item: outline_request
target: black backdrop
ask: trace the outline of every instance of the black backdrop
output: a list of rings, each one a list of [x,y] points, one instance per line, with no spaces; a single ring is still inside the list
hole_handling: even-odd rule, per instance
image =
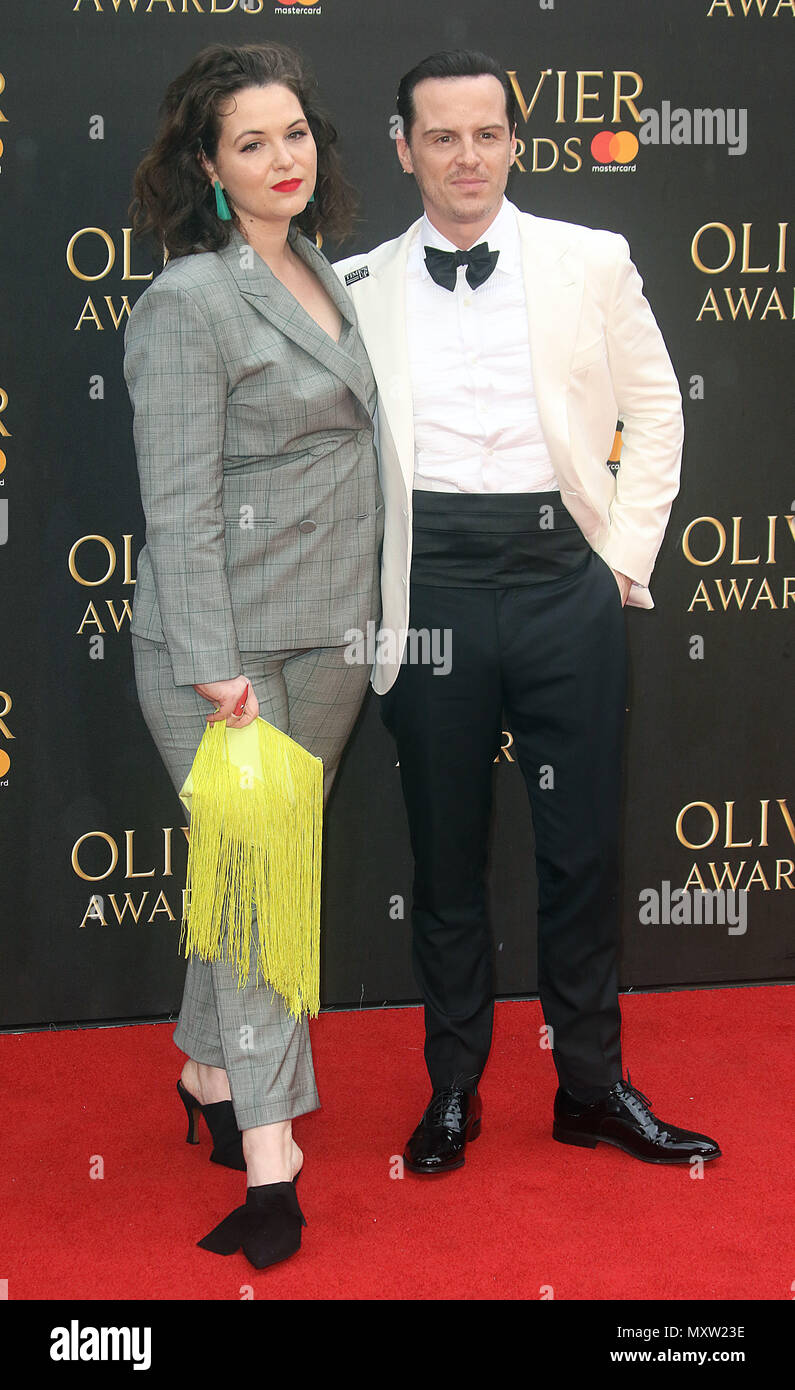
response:
[[[157,267],[128,231],[132,173],[151,137],[165,84],[207,43],[281,39],[307,52],[340,132],[347,169],[362,195],[362,219],[347,254],[398,234],[418,213],[417,189],[400,173],[391,137],[397,80],[417,59],[438,48],[482,47],[514,72],[528,113],[518,129],[526,148],[508,193],[522,209],[622,232],[628,239],[682,384],[687,422],[682,485],[652,582],[655,611],[628,611],[631,675],[625,811],[622,985],[636,987],[790,979],[795,807],[791,797],[791,621],[795,600],[795,483],[791,462],[795,234],[790,226],[791,83],[795,6],[790,0],[539,0],[503,0],[487,10],[474,0],[330,0],[284,5],[197,0],[7,0],[0,98],[0,272],[3,288],[0,382],[0,569],[4,595],[0,669],[0,823],[3,835],[1,1024],[7,1027],[165,1015],[178,1007],[184,963],[176,953],[186,852],[180,809],[137,708],[126,610],[143,533],[122,356],[126,313]],[[416,999],[409,958],[410,858],[394,753],[370,694],[329,808],[324,886],[324,1004],[394,1003]],[[491,885],[499,993],[531,994],[536,990],[531,818],[510,748],[498,761]],[[602,166],[591,154],[591,139],[603,130],[640,131],[630,107],[613,112],[614,82],[630,94],[641,79],[637,108],[747,112],[747,150],[731,155],[728,144],[643,143],[630,164]],[[748,894],[745,933],[719,925],[646,925],[639,918],[639,894],[646,888],[715,886],[726,869]]]

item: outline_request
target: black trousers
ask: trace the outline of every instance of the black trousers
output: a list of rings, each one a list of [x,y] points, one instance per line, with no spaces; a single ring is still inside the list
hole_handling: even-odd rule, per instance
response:
[[[493,951],[486,907],[485,877],[494,767],[505,717],[513,737],[512,749],[529,794],[535,838],[538,887],[538,988],[560,1084],[583,1102],[600,1098],[622,1075],[617,977],[618,926],[618,835],[626,676],[625,622],[618,586],[609,568],[590,547],[556,492],[521,494],[430,493],[414,492],[414,540],[410,595],[410,630],[435,632],[436,643],[410,642],[397,681],[381,702],[382,718],[395,737],[415,865],[412,908],[413,966],[425,1007],[425,1057],[433,1089],[456,1085],[475,1091],[490,1051],[493,1017]],[[436,651],[436,665],[410,658]],[[446,651],[451,665],[446,675],[439,657]]]

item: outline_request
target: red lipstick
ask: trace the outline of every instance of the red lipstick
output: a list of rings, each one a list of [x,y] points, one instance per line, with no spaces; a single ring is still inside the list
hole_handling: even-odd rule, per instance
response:
[[[272,191],[283,192],[292,192],[298,189],[303,181],[299,178],[286,180],[272,186]]]

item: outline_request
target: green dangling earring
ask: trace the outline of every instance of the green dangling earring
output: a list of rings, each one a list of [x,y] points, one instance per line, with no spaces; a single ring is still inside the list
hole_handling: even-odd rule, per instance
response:
[[[222,220],[231,220],[232,216],[219,180],[215,180],[214,185],[216,206],[218,217]]]

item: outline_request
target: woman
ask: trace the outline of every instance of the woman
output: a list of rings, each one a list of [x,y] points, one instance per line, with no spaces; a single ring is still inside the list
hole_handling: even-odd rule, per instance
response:
[[[208,720],[241,729],[260,715],[323,760],[326,796],[363,700],[369,672],[346,659],[345,633],[379,617],[379,553],[384,521],[373,442],[375,387],[349,298],[313,241],[318,230],[343,235],[352,220],[352,197],[334,150],[336,132],[318,110],[313,85],[298,54],[278,44],[206,47],[166,91],[157,139],[135,173],[135,236],[153,232],[168,251],[168,263],[133,307],[126,331],[124,373],[134,410],[134,434],[147,541],[139,557],[131,629],[137,689],[145,719],[177,791],[183,785]],[[235,964],[190,958],[174,1041],[188,1055],[177,1087],[189,1116],[188,1139],[196,1143],[199,1112],[204,1114],[214,1139],[213,1160],[247,1171],[246,1202],[199,1244],[224,1254],[242,1247],[258,1268],[297,1251],[304,1221],[294,1190],[303,1155],[292,1138],[291,1119],[318,1107],[306,1016],[298,1023],[251,967],[247,985],[238,990]]]

